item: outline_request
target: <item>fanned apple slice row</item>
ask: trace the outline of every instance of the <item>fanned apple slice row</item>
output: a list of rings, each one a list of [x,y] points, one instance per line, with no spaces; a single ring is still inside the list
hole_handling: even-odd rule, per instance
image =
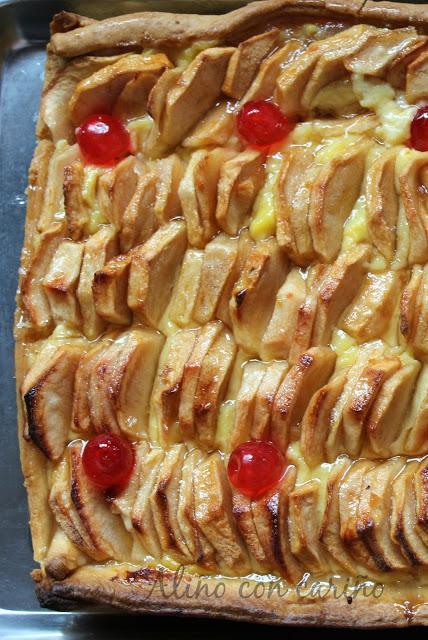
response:
[[[233,157],[237,153],[230,149],[219,147],[208,151],[203,149],[196,151],[192,154],[183,177],[180,183],[178,192],[184,217],[186,221],[189,243],[198,248],[203,248],[213,237],[219,228],[216,219],[216,212],[218,193],[218,186],[221,173],[222,165]]]
[[[355,462],[349,468],[340,482],[339,495],[340,537],[346,549],[358,563],[374,571],[377,571],[377,567],[366,547],[359,537],[358,526],[358,510],[362,489],[368,472],[377,465],[374,461],[362,459]]]
[[[65,239],[58,247],[53,257],[43,281],[43,286],[48,299],[52,314],[55,324],[65,323],[71,326],[78,327],[81,319],[80,310],[76,296],[76,291],[78,283],[82,261],[83,253],[83,244],[79,244]]]
[[[170,148],[178,145],[186,135],[215,102],[221,92],[221,88],[225,78],[228,63],[235,50],[233,47],[213,47],[205,50],[198,54],[195,58],[186,68],[175,85],[170,88],[166,96],[165,103],[161,119],[158,123],[161,141],[165,146]]]
[[[124,562],[129,558],[132,540],[126,530],[119,515],[113,514],[104,496],[90,481],[85,473],[82,462],[83,442],[76,441],[69,445],[68,451],[70,458],[70,475],[71,499],[82,523],[96,547],[104,551],[107,557]]]
[[[103,218],[115,225],[118,232],[122,229],[123,221],[125,212],[137,188],[139,177],[139,172],[141,169],[139,161],[134,156],[130,155],[122,160],[112,169],[106,172],[99,178],[97,192],[100,211]]]
[[[374,245],[389,262],[393,259],[396,247],[396,229],[399,207],[399,200],[395,185],[395,167],[398,148],[392,148],[382,153],[378,159],[373,162],[367,173],[366,180],[366,200],[368,228]]]
[[[269,31],[256,35],[240,43],[230,59],[222,88],[223,93],[232,98],[240,100],[248,89],[263,61],[279,43],[280,39],[280,33],[278,29],[274,28]]]
[[[253,439],[267,439],[269,435],[271,427],[271,420],[274,401],[276,394],[281,383],[289,368],[289,363],[282,361],[275,361],[265,367],[265,372],[255,393],[252,423],[250,427],[250,437]]]
[[[289,147],[284,157],[276,185],[277,221],[276,235],[280,247],[299,265],[309,264],[315,257],[312,238],[308,218],[309,212],[310,194],[314,180],[319,171],[319,167],[314,164],[315,158],[314,151],[309,147],[303,146]]]
[[[409,239],[408,262],[410,265],[424,263],[428,260],[428,230],[426,222],[427,211],[426,200],[421,173],[428,165],[428,154],[424,153],[420,153],[412,150],[405,150],[400,153],[399,158],[400,162],[397,162],[397,177],[400,189],[401,200],[407,220]]]
[[[200,285],[205,262],[208,258],[207,251],[190,248],[186,251],[174,289],[172,300],[168,308],[168,313],[169,319],[179,327],[184,329],[193,326],[195,322],[194,315],[197,315],[196,307],[200,292]],[[215,273],[215,277],[222,276],[221,270]],[[211,275],[211,269],[205,278]]]
[[[276,488],[261,498],[252,501],[251,506],[254,523],[261,547],[268,563],[294,585],[302,576],[305,571],[296,558],[292,555],[290,547],[289,520],[289,497],[295,485],[296,475],[296,468],[292,465],[288,465],[284,475],[279,484]]]
[[[385,381],[380,392],[371,408],[366,427],[369,445],[375,454],[382,455],[391,450],[391,446],[402,432],[405,415],[408,409],[414,390],[421,365],[417,360],[409,359],[394,375]]]
[[[26,376],[21,387],[21,392],[25,408],[26,424],[24,433],[50,460],[58,460],[63,454],[72,422],[72,408],[74,379],[80,358],[86,348],[81,344],[76,343],[58,347],[52,352],[49,345],[40,353],[35,363]]]
[[[164,158],[158,160],[156,168],[157,182],[156,200],[154,207],[154,213],[159,225],[166,224],[170,220],[181,215],[182,210],[179,195],[179,186],[184,174],[184,163],[177,154],[172,154]]]
[[[83,162],[79,159],[64,167],[63,176],[64,174],[63,187],[64,207],[67,230],[67,235],[75,242],[81,240],[87,228],[90,219],[87,205],[83,196],[85,175]]]
[[[232,450],[238,445],[250,439],[254,417],[255,404],[257,392],[265,374],[266,368],[266,364],[255,360],[249,361],[245,364],[240,388],[236,397],[235,409],[235,419],[230,442],[230,450]]]
[[[154,426],[152,438],[163,446],[168,446],[175,433],[175,428],[178,422],[179,414],[179,409],[185,366],[191,355],[198,333],[194,330],[179,331],[168,337],[159,361],[159,367],[155,379],[151,400],[151,422]]]
[[[324,345],[329,343],[333,329],[347,305],[354,299],[363,280],[366,270],[364,265],[370,254],[367,246],[359,245],[338,257],[336,261],[327,269],[321,281],[318,292],[316,313],[312,336],[312,345]]]
[[[380,338],[386,331],[396,308],[403,280],[403,275],[396,271],[389,271],[381,274],[371,273],[367,274],[357,295],[346,310],[340,322],[340,326],[360,343]]]
[[[404,465],[404,458],[393,458],[378,465],[367,472],[362,487],[357,514],[357,531],[376,565],[380,571],[405,570],[409,565],[399,546],[394,543],[390,536],[391,498],[392,482]]]
[[[118,495],[113,497],[111,503],[115,512],[119,513],[123,521],[125,527],[127,531],[133,534],[135,531],[132,524],[132,514],[138,491],[145,472],[144,461],[150,450],[150,446],[146,440],[134,446],[135,460],[133,470],[127,485]]]
[[[62,459],[53,472],[52,477],[52,484],[49,499],[49,506],[54,516],[57,523],[77,548],[91,558],[97,561],[105,561],[109,556],[108,551],[102,547],[94,540],[82,521],[72,500],[71,495],[71,488],[70,465],[69,454]]]
[[[242,541],[232,514],[232,501],[231,490],[226,475],[224,463],[218,453],[213,453],[195,469],[195,517],[199,527],[215,549],[219,565],[227,568],[235,574],[245,575],[251,569],[246,549]]]
[[[97,364],[103,355],[111,346],[111,339],[98,341],[88,352],[81,355],[76,371],[75,375],[73,391],[72,424],[73,430],[80,434],[87,435],[93,430],[89,397],[89,387],[92,370]]]
[[[347,379],[348,370],[344,370],[335,375],[328,383],[320,388],[312,397],[304,414],[301,424],[301,429],[300,442],[302,454],[306,463],[313,468],[320,464],[324,461],[326,456],[325,449],[332,421],[332,413],[337,401],[343,392]]]
[[[167,306],[174,283],[186,249],[186,225],[182,220],[173,221],[161,228],[144,244],[134,250],[132,258],[128,287],[128,305],[133,310],[136,317],[142,323],[156,328]]]
[[[428,266],[422,266],[416,265],[412,268],[411,277],[401,296],[400,305],[400,330],[406,340],[413,348],[416,355],[424,360],[428,353],[428,314],[427,310],[428,306]]]
[[[158,223],[156,218],[154,209],[156,200],[157,178],[156,172],[148,171],[138,177],[138,181],[134,192],[129,202],[124,210],[121,222],[120,243],[121,251],[126,252],[149,239],[158,227]]]
[[[163,552],[179,562],[189,563],[195,560],[190,553],[180,528],[177,515],[181,477],[181,472],[186,451],[185,444],[176,444],[167,451],[160,467],[157,478],[150,496],[150,502],[155,526]]]
[[[215,216],[220,227],[227,233],[235,236],[248,222],[251,211],[257,195],[265,180],[265,170],[264,166],[265,156],[262,152],[254,150],[246,150],[227,161],[221,166],[218,188],[217,206]]]
[[[285,278],[288,267],[287,259],[280,250],[277,243],[273,238],[261,241],[250,251],[239,279],[234,286],[230,303],[230,312],[234,334],[238,344],[250,354],[258,354],[261,340],[272,314],[274,308],[276,295]]]
[[[418,529],[418,518],[416,510],[417,503],[415,489],[414,478],[419,466],[419,461],[409,461],[399,475],[394,479],[392,489],[391,537],[401,548],[402,552],[412,566],[424,565],[428,565],[428,547],[420,536]]]
[[[398,356],[385,356],[384,358],[370,359],[359,376],[348,400],[344,405],[342,414],[343,424],[343,440],[345,451],[354,457],[359,455],[364,438],[367,434],[367,423],[370,412],[382,387],[390,377],[394,375],[401,367],[401,362]]]
[[[260,350],[260,355],[263,360],[282,359],[288,359],[291,344],[296,328],[299,310],[306,298],[306,283],[298,268],[293,268],[288,274],[286,280],[277,293],[274,310],[271,318],[262,339]]]
[[[344,223],[351,211],[359,195],[364,175],[365,161],[369,144],[366,140],[349,146],[348,150],[341,155],[334,158],[322,167],[312,187],[310,201],[308,217],[314,248],[320,259],[326,262],[331,262],[337,255],[341,247]]]
[[[232,334],[227,329],[223,329],[203,359],[193,404],[193,420],[198,442],[203,449],[212,450],[214,446],[217,428],[217,422],[220,406],[224,398],[236,355],[237,348]]]
[[[193,449],[186,456],[183,462],[177,512],[177,518],[180,529],[193,560],[197,564],[212,570],[215,566],[215,553],[213,547],[197,525],[195,513],[195,502],[194,477],[196,468],[204,459],[202,452],[198,449]]]
[[[310,571],[316,574],[327,570],[328,567],[326,555],[319,540],[319,534],[320,526],[318,522],[318,504],[321,499],[321,489],[319,480],[311,480],[295,488],[289,495],[289,525],[290,549],[293,555]]]
[[[285,452],[289,442],[299,437],[300,424],[307,406],[314,393],[329,379],[334,367],[336,355],[329,347],[314,347],[299,357],[298,361],[287,373],[276,394],[273,407],[271,430],[271,439],[279,447],[281,451]]]
[[[209,351],[224,330],[223,324],[219,321],[215,321],[206,324],[196,331],[195,341],[189,356],[184,366],[181,385],[181,394],[179,406],[179,424],[183,437],[192,439],[196,434],[196,418],[194,409],[194,405],[204,361]]]
[[[163,450],[158,448],[152,448],[145,457],[143,461],[144,469],[132,512],[132,522],[134,529],[138,532],[138,536],[144,549],[154,558],[158,559],[162,557],[162,549],[156,529],[152,511],[150,497],[157,481],[165,454]]]
[[[238,491],[232,489],[232,510],[235,522],[245,544],[250,557],[250,560],[255,569],[263,572],[268,573],[274,569],[273,565],[269,563],[259,539],[253,518],[252,507],[252,503],[251,499],[242,494]]]
[[[79,159],[79,148],[77,144],[70,145],[66,144],[59,144],[55,149],[49,161],[49,165],[47,177],[44,189],[44,193],[43,202],[37,223],[37,229],[39,233],[43,233],[49,230],[55,222],[58,212],[63,211],[64,205],[64,180],[67,167]]]
[[[83,332],[88,339],[92,340],[98,337],[106,326],[104,320],[97,315],[96,310],[92,287],[95,274],[99,270],[114,256],[118,254],[118,248],[117,235],[113,227],[109,226],[103,226],[85,242],[82,263],[77,291],[77,297],[80,307],[82,318],[82,328]]]
[[[62,223],[56,223],[51,228],[40,235],[36,240],[34,248],[28,265],[25,265],[20,289],[25,310],[28,315],[28,320],[40,331],[44,333],[51,328],[53,320],[50,306],[47,294],[43,285],[43,280],[48,270],[54,255],[64,237],[64,231]]]
[[[95,309],[98,316],[108,323],[123,325],[129,325],[132,321],[132,313],[127,304],[128,282],[132,253],[122,254],[111,259],[107,263],[103,268],[95,272],[92,285],[92,290],[94,301]]]
[[[106,66],[78,83],[69,102],[69,111],[74,124],[78,125],[89,115],[96,113],[111,113],[117,100],[127,84],[142,74],[160,76],[166,68],[172,66],[165,54],[156,54],[149,56],[136,54],[123,57],[112,64]]]
[[[425,455],[428,451],[428,366],[423,363],[423,367],[416,383],[411,406],[407,415],[404,428],[405,432],[404,451],[408,454],[414,454]]]
[[[210,321],[215,317],[217,306],[226,286],[233,275],[237,275],[235,267],[238,257],[238,239],[230,237],[222,232],[210,242],[206,246],[203,256],[203,260],[201,274],[196,298],[194,306],[193,319],[199,324],[203,324]]]
[[[100,356],[91,372],[89,386],[89,402],[92,426],[99,432],[105,431],[122,432],[130,437],[139,439],[147,437],[149,424],[149,403],[158,362],[164,339],[161,334],[151,329],[137,328],[124,333]]]
[[[283,67],[287,65],[298,53],[302,48],[302,42],[297,39],[289,39],[283,46],[272,53],[261,62],[257,73],[248,89],[241,100],[241,104],[255,100],[264,100],[272,97],[275,89],[276,81]]]
[[[346,549],[340,536],[340,520],[339,497],[340,486],[341,480],[351,464],[347,457],[340,457],[336,462],[328,477],[326,491],[326,503],[320,529],[319,539],[321,543],[338,564],[346,570],[350,575],[354,575],[358,573],[358,569],[355,565],[355,560],[351,557]]]

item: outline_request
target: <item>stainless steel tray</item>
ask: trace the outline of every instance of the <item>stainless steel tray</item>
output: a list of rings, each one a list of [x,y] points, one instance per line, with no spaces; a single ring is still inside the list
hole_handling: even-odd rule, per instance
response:
[[[250,624],[161,618],[145,618],[87,611],[79,613],[56,613],[40,609],[29,573],[34,566],[28,523],[26,496],[22,483],[16,434],[16,417],[12,325],[19,260],[25,217],[25,194],[28,167],[34,147],[34,131],[43,76],[44,49],[48,36],[48,26],[53,13],[66,9],[97,18],[144,10],[164,10],[182,12],[214,13],[236,8],[246,2],[237,0],[68,0],[61,2],[50,0],[0,0],[0,293],[0,357],[1,375],[0,412],[0,472],[1,476],[0,507],[0,639],[33,638],[124,638],[141,637],[163,639],[204,637],[217,638],[234,631],[244,634],[249,631]],[[259,629],[263,636],[283,637],[284,630],[265,627]],[[308,637],[313,631],[299,630],[299,637]],[[419,631],[413,627],[411,634],[416,638]],[[330,630],[331,635],[341,634],[341,630]],[[353,636],[352,631],[347,631],[347,636]]]

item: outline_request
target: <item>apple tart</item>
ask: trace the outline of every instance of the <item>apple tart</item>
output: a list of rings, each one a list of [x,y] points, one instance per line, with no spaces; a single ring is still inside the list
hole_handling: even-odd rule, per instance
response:
[[[428,623],[428,59],[428,13],[424,7],[358,0],[265,0],[222,15],[131,14],[97,21],[63,11],[52,20],[34,156],[29,172],[28,207],[15,322],[19,426],[22,466],[28,491],[37,594],[43,606],[62,609],[96,603],[134,611],[189,614],[287,624],[369,627]]]

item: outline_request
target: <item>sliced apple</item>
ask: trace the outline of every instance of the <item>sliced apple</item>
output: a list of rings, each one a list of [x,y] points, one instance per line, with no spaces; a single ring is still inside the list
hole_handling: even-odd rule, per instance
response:
[[[217,305],[216,313],[216,317],[221,320],[230,327],[232,326],[230,311],[230,302],[233,289],[243,269],[245,263],[251,250],[254,248],[255,244],[251,237],[250,233],[248,229],[243,229],[239,235],[238,240],[238,249],[236,259],[234,263],[233,268],[229,270]]]
[[[272,567],[269,563],[267,559],[257,533],[253,517],[251,506],[251,499],[237,491],[233,491],[232,502],[233,515],[239,531],[245,544],[249,554],[256,568],[266,573],[272,571]]]
[[[168,147],[174,147],[178,145],[192,128],[214,104],[220,94],[228,63],[235,49],[231,47],[215,47],[206,49],[197,55],[193,61],[186,67],[179,80],[168,92],[159,128],[162,142]]]
[[[201,367],[193,405],[193,422],[199,444],[203,448],[211,450],[214,445],[217,427],[217,421],[219,409],[226,392],[237,349],[233,336],[226,328],[219,334],[203,359]]]
[[[424,359],[428,353],[428,340],[427,335],[428,322],[427,303],[428,289],[426,284],[428,276],[428,267],[416,265],[412,270],[412,274],[410,280],[402,294],[400,302],[400,329],[406,340],[413,348],[416,355],[421,358]]]
[[[27,374],[21,386],[21,392],[26,412],[26,419],[27,423],[26,432],[31,439],[49,459],[58,460],[64,452],[71,424],[74,379],[79,360],[84,351],[83,345],[70,344],[57,348],[52,352],[48,347],[40,353],[34,365]]]
[[[367,472],[363,484],[357,512],[357,530],[372,558],[380,571],[404,570],[408,567],[408,563],[402,553],[399,546],[390,538],[391,497],[392,481],[403,467],[405,459],[399,458],[393,458],[378,465]]]
[[[217,148],[210,151],[201,149],[192,154],[179,187],[179,195],[183,212],[187,225],[189,243],[193,246],[201,248],[212,238],[218,229],[217,221],[215,217],[217,202],[217,190],[222,165],[236,153],[230,149],[222,148]]]
[[[167,223],[170,220],[181,215],[181,204],[178,191],[180,183],[184,174],[184,166],[183,162],[177,154],[172,154],[157,161],[157,165],[156,172],[158,180],[157,184],[156,199],[154,209],[155,216],[159,224]]]
[[[181,391],[185,366],[192,352],[198,333],[193,330],[177,332],[167,339],[159,361],[159,366],[154,383],[151,401],[151,415],[158,431],[158,439],[162,445],[168,443],[175,425],[178,420]]]
[[[203,261],[200,279],[196,299],[194,305],[193,318],[198,324],[203,324],[211,320],[215,317],[217,307],[220,299],[229,280],[235,273],[235,267],[238,257],[238,239],[229,237],[228,235],[222,233],[209,242],[206,247],[203,256]]]
[[[371,76],[383,76],[399,53],[411,51],[415,44],[419,44],[421,39],[414,27],[400,28],[391,30],[387,29],[383,30],[378,29],[368,37],[364,44],[347,59],[345,63],[346,69],[352,73],[356,73],[365,74]]]
[[[168,307],[167,315],[170,320],[179,327],[184,328],[190,327],[194,325],[193,314],[195,313],[196,301],[198,297],[205,253],[200,250],[189,248],[185,253],[180,272],[174,287],[171,302]]]
[[[366,203],[369,229],[373,243],[376,247],[387,260],[391,261],[394,255],[396,244],[396,235],[395,230],[398,218],[399,202],[398,195],[395,188],[395,166],[397,154],[397,147],[384,151],[368,170],[366,180]]]
[[[195,513],[195,504],[194,483],[195,469],[202,461],[205,458],[199,449],[193,449],[186,456],[182,468],[182,472],[178,503],[177,514],[178,523],[194,562],[199,565],[211,569],[215,568],[215,557],[214,549],[197,525]]]
[[[173,286],[186,249],[186,226],[183,221],[176,220],[161,228],[144,244],[133,251],[128,287],[128,306],[133,310],[136,317],[143,323],[156,327],[168,303]]]
[[[64,167],[63,194],[65,215],[67,226],[67,232],[72,240],[77,241],[81,239],[89,220],[89,212],[83,197],[84,177],[84,166],[81,160],[79,159]]]
[[[404,447],[405,452],[409,454],[423,454],[427,451],[428,439],[428,367],[424,364],[415,386],[411,407],[405,420],[406,436]]]
[[[256,35],[240,43],[230,59],[222,88],[223,93],[230,97],[238,100],[242,98],[249,87],[263,61],[272,51],[278,43],[280,34],[279,30],[275,28],[269,31]]]
[[[126,486],[118,495],[112,498],[112,504],[116,512],[120,514],[125,528],[128,532],[133,533],[132,514],[137,495],[140,485],[143,480],[143,475],[145,472],[144,461],[150,450],[150,446],[146,440],[134,446],[135,461],[132,473]]]
[[[164,54],[155,54],[149,57],[144,55],[135,54],[124,56],[112,64],[108,65],[82,80],[77,85],[70,99],[69,106],[70,117],[77,126],[89,115],[95,113],[110,113],[119,97],[127,84],[142,74],[152,74],[159,75],[171,64]]]
[[[221,168],[218,186],[218,195],[216,213],[216,219],[219,225],[223,230],[231,235],[236,235],[248,222],[255,199],[265,179],[265,170],[264,166],[265,158],[263,153],[253,150],[246,150],[225,162]]]
[[[232,450],[238,445],[250,439],[250,435],[252,431],[252,426],[254,422],[254,411],[257,392],[265,373],[266,367],[264,363],[254,360],[250,360],[245,365],[240,388],[236,397],[236,405],[234,426],[231,435],[230,449]]]
[[[283,67],[289,63],[297,53],[303,44],[297,39],[288,39],[282,47],[275,51],[261,62],[256,75],[242,99],[242,104],[255,100],[264,100],[273,96],[276,81]]]
[[[89,535],[95,547],[105,552],[107,557],[120,561],[126,561],[130,556],[131,539],[125,528],[119,515],[113,513],[105,499],[104,495],[90,482],[84,470],[82,461],[83,443],[79,441],[69,444],[71,499],[82,523]]]
[[[227,479],[223,461],[218,453],[213,453],[196,468],[194,477],[195,487],[195,515],[198,526],[215,549],[219,560],[219,564],[224,566],[236,574],[246,575],[250,568],[247,552],[240,536],[232,514],[232,501],[231,490]]]
[[[428,93],[426,86],[426,76],[428,72],[428,51],[424,49],[417,57],[417,58],[410,63],[407,69],[406,80],[406,99],[411,103],[416,103],[420,100],[427,99]]]
[[[79,567],[87,563],[88,557],[83,553],[78,548],[67,535],[62,528],[57,527],[52,536],[51,542],[47,551],[44,563],[44,568],[47,576],[56,580],[63,580]]]
[[[421,365],[417,360],[413,360],[403,366],[390,378],[385,382],[372,407],[367,422],[367,434],[369,443],[373,451],[379,455],[389,450],[392,444],[401,433],[404,417],[413,394],[416,381]]]
[[[144,471],[132,512],[132,523],[134,528],[137,532],[142,545],[152,557],[157,559],[162,556],[162,551],[158,535],[155,526],[150,498],[157,480],[162,464],[165,455],[164,451],[158,448],[152,448],[144,459]]]
[[[368,145],[366,141],[350,146],[347,151],[329,161],[326,165],[322,167],[312,187],[310,201],[308,217],[314,248],[320,259],[329,262],[335,258],[340,249],[343,232],[343,224],[350,213],[360,193],[363,178]]]
[[[82,354],[79,361],[75,376],[73,394],[72,425],[73,430],[79,433],[86,434],[92,432],[92,426],[89,402],[89,388],[90,378],[92,370],[100,359],[105,351],[109,348],[111,344],[110,340],[101,340],[86,353]]]
[[[329,344],[333,329],[347,305],[353,300],[363,280],[365,273],[364,265],[369,256],[368,246],[360,245],[341,255],[328,269],[322,279],[318,292],[317,306],[312,338],[312,345]]]
[[[81,318],[80,311],[76,296],[76,291],[82,262],[83,252],[83,244],[79,244],[65,239],[58,247],[53,257],[48,270],[43,280],[43,286],[47,296],[55,324],[64,323],[75,327],[79,326]]]
[[[98,195],[100,210],[104,218],[114,224],[117,230],[121,230],[123,225],[125,212],[137,188],[139,177],[139,163],[135,157],[131,155],[122,160],[112,169],[101,176],[98,181]]]
[[[92,288],[95,273],[101,269],[112,257],[118,253],[117,234],[112,226],[103,226],[92,236],[85,242],[79,282],[77,289],[77,297],[80,307],[82,318],[82,326],[83,332],[87,338],[92,340],[99,336],[105,325],[103,320],[97,315]]]
[[[132,321],[132,314],[127,304],[128,279],[132,255],[128,254],[117,256],[108,261],[106,265],[101,269],[95,272],[93,280],[92,289],[96,313],[101,318],[107,322],[122,325],[129,325]]]
[[[182,142],[182,146],[192,149],[230,145],[235,131],[235,119],[234,114],[228,102],[222,101],[217,104],[196,124],[194,128]]]
[[[277,361],[266,366],[264,374],[257,389],[254,401],[253,416],[252,424],[250,430],[250,437],[256,439],[265,439],[268,437],[270,430],[273,405],[277,391],[288,369],[288,363]]]
[[[401,198],[407,220],[409,239],[408,261],[410,265],[424,263],[428,260],[428,233],[425,223],[427,213],[426,202],[426,198],[421,173],[427,165],[427,157],[423,154],[411,156],[409,161],[404,162],[404,166],[397,172]]]
[[[334,408],[338,399],[342,393],[347,379],[347,370],[338,373],[332,380],[331,380],[314,394],[311,399],[304,414],[301,424],[301,430],[300,441],[302,454],[306,463],[311,467],[315,467],[320,464],[325,460],[325,447],[331,425],[333,408]]]
[[[416,529],[420,537],[426,546],[428,546],[428,482],[427,459],[425,458],[420,463],[415,471],[413,484],[415,493],[416,503]]]
[[[230,313],[235,337],[239,345],[252,354],[258,354],[260,343],[273,311],[277,292],[284,280],[287,270],[287,260],[280,250],[275,240],[267,239],[259,242],[250,252],[245,263],[240,277],[233,289],[230,304]]]
[[[319,481],[315,480],[311,480],[295,488],[291,492],[289,496],[289,525],[290,547],[291,552],[297,559],[300,562],[313,573],[319,573],[325,571],[328,567],[325,555],[322,547],[319,541],[318,504],[321,498]]]
[[[182,74],[182,68],[173,68],[168,70],[163,73],[152,89],[149,95],[147,108],[149,113],[153,118],[147,138],[145,139],[143,149],[146,155],[151,158],[159,158],[167,152],[167,146],[161,138],[160,129],[165,112],[168,93],[177,83]]]
[[[298,362],[291,367],[280,386],[276,394],[273,406],[271,434],[272,441],[279,447],[281,451],[285,451],[291,439],[295,439],[298,434],[300,424],[307,406],[312,396],[329,378],[333,370],[336,357],[333,351],[327,347],[315,347],[300,356]]]
[[[126,252],[149,239],[158,226],[154,210],[156,197],[157,177],[154,172],[147,172],[139,176],[136,188],[130,200],[123,213],[121,222],[120,245],[122,251]]]
[[[284,283],[279,290],[277,294],[274,310],[271,318],[261,342],[260,353],[263,360],[282,359],[287,359],[289,354],[292,339],[295,332],[299,309],[304,302],[306,295],[306,283],[299,270],[300,269],[294,268],[289,273]]]

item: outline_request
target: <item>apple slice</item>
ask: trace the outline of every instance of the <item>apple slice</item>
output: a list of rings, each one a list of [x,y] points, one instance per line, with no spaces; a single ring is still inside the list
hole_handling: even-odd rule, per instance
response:
[[[154,210],[156,196],[157,180],[157,176],[155,172],[146,172],[138,177],[138,181],[134,192],[122,214],[121,224],[120,243],[121,251],[126,252],[149,239],[158,226]]]
[[[183,141],[182,146],[186,148],[194,149],[230,145],[236,141],[232,146],[238,146],[238,139],[235,130],[235,117],[229,103],[225,101],[220,101],[211,109],[207,113],[195,126]]]
[[[179,327],[184,328],[194,325],[193,317],[200,288],[205,252],[197,249],[189,248],[185,253],[181,268],[174,289],[171,302],[168,308],[168,313],[169,319]]]
[[[271,419],[274,401],[278,389],[289,368],[288,362],[273,362],[266,367],[264,374],[257,388],[254,400],[253,417],[250,433],[251,438],[256,439],[267,439],[269,435],[271,424]]]
[[[399,199],[395,187],[395,166],[397,154],[397,148],[391,148],[382,153],[378,159],[373,162],[367,173],[366,184],[366,202],[369,230],[373,243],[383,256],[390,262],[393,258],[396,246],[396,230],[399,206]]]
[[[162,464],[165,455],[164,451],[158,448],[152,448],[144,459],[144,470],[132,512],[132,523],[134,528],[138,533],[139,538],[144,549],[154,558],[159,559],[162,555],[162,551],[158,535],[155,526],[150,498],[157,480]]]
[[[100,211],[104,218],[114,224],[118,231],[122,229],[124,215],[133,195],[136,191],[139,177],[140,165],[135,156],[130,155],[122,160],[112,169],[106,172],[99,178],[97,191]]]
[[[319,481],[315,480],[311,480],[295,488],[290,492],[289,499],[289,525],[290,549],[293,555],[310,571],[314,573],[319,573],[327,570],[328,566],[324,551],[319,541],[318,504],[321,498]]]
[[[244,366],[244,370],[241,385],[237,394],[235,404],[236,408],[235,413],[235,419],[230,442],[230,451],[240,444],[250,439],[254,417],[255,402],[258,389],[263,379],[266,368],[266,364],[255,360],[250,360]]]
[[[132,514],[137,495],[140,485],[143,480],[143,475],[145,472],[144,461],[150,450],[150,446],[146,440],[134,446],[135,461],[131,476],[126,486],[117,496],[113,497],[112,502],[115,512],[119,513],[123,521],[125,529],[132,534],[134,533],[132,522]]]
[[[253,565],[260,571],[264,573],[272,572],[273,568],[269,563],[267,559],[263,548],[258,537],[257,532],[253,518],[252,508],[251,510],[252,503],[250,499],[237,491],[233,491],[232,500],[232,505],[233,515],[239,531],[250,555]]]
[[[289,63],[297,52],[302,47],[302,43],[297,39],[288,39],[282,47],[272,53],[262,61],[254,78],[244,96],[242,97],[241,104],[251,101],[260,100],[265,100],[273,96],[276,81],[283,67]]]
[[[109,323],[121,325],[129,325],[132,321],[132,314],[127,304],[128,280],[131,262],[132,253],[117,256],[108,261],[106,265],[101,269],[95,272],[92,285],[92,289],[95,308],[97,315],[104,320]]]
[[[417,152],[410,152],[409,159],[397,166],[397,178],[400,189],[400,194],[406,217],[408,229],[409,240],[408,257],[407,257],[409,265],[418,264],[424,264],[428,259],[428,233],[425,224],[426,210],[424,188],[423,180],[421,178],[421,173],[427,164],[427,159],[423,154],[418,156]]]
[[[426,75],[428,71],[428,50],[423,49],[417,57],[417,58],[410,63],[407,69],[406,80],[406,99],[411,103],[416,103],[421,100],[425,100],[428,96],[425,81]]]
[[[157,184],[156,199],[154,207],[154,212],[159,225],[165,224],[170,220],[177,217],[182,213],[180,200],[178,192],[179,186],[184,174],[184,166],[183,162],[177,154],[172,154],[157,161],[156,172],[158,181]]]
[[[428,369],[426,365],[423,365],[421,372],[417,380],[411,403],[411,406],[405,421],[405,434],[404,451],[408,454],[424,454],[428,449]]]
[[[77,241],[81,240],[89,221],[89,212],[83,196],[84,182],[85,177],[84,170],[84,166],[81,160],[77,159],[72,162],[64,168],[63,192],[65,217],[67,226],[67,234],[73,241]]]
[[[65,323],[71,326],[78,327],[81,319],[79,307],[76,296],[76,291],[82,262],[83,252],[83,244],[79,244],[65,239],[58,247],[53,257],[48,270],[42,282],[45,292],[47,296],[55,324]]]

